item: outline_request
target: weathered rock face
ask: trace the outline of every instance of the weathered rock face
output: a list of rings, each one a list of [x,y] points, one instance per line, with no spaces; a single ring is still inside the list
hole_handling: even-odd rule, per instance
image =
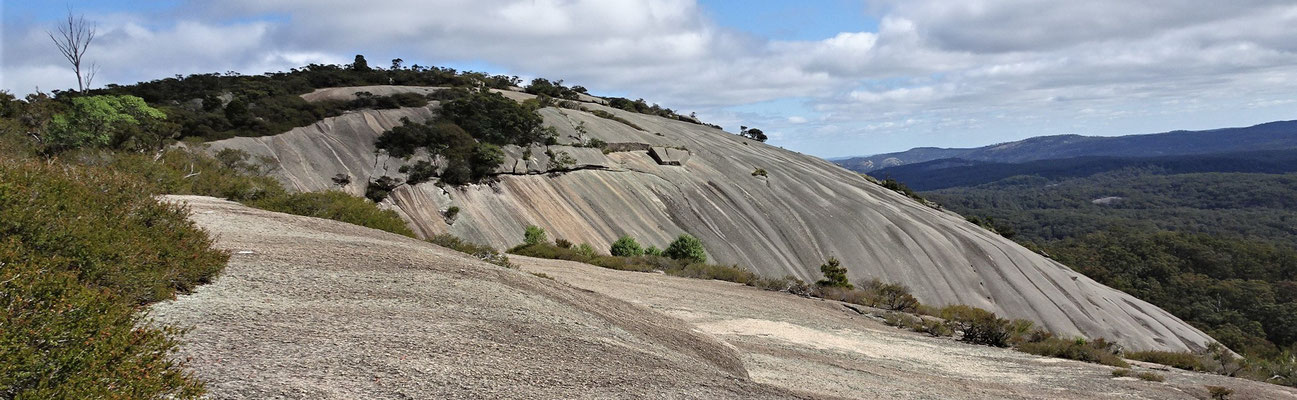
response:
[[[576,143],[595,138],[611,143],[642,143],[606,154],[590,148],[549,146],[554,155],[567,151],[577,162],[560,173],[547,173],[549,164],[540,147],[524,160],[524,149],[510,148],[497,183],[443,189],[430,183],[400,187],[383,203],[400,211],[422,236],[450,232],[469,240],[505,249],[521,242],[524,225],[535,224],[548,230],[551,236],[606,249],[619,236],[629,234],[644,244],[664,247],[676,235],[686,232],[701,238],[714,262],[739,264],[769,276],[792,275],[809,282],[820,278],[818,267],[830,255],[840,259],[854,281],[874,278],[908,285],[926,305],[965,304],[989,309],[1007,317],[1032,319],[1058,334],[1112,338],[1132,349],[1199,349],[1212,339],[1156,306],[1105,286],[950,213],[935,210],[880,187],[832,163],[698,125],[583,103],[586,108],[608,111],[643,129],[581,111],[555,108],[542,109],[546,124],[559,130],[562,143]],[[406,116],[416,121],[434,117],[435,103],[427,108],[354,112],[272,137],[231,139],[214,142],[212,149],[237,148],[277,159],[282,165],[275,175],[292,189],[310,191],[336,187],[330,178],[342,172],[353,178],[346,192],[362,194],[364,182],[382,175],[401,177],[396,171],[402,161],[374,155],[374,138]],[[681,164],[661,163],[650,154],[653,148],[666,148]],[[451,205],[461,210],[453,224],[447,224],[441,212]],[[751,175],[757,167],[768,171],[766,178]]]

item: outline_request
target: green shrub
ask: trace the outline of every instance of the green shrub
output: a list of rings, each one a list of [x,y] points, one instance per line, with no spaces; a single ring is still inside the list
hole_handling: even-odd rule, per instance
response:
[[[847,269],[839,264],[841,263],[834,257],[830,257],[826,262],[819,267],[825,278],[816,282],[817,286],[828,287],[842,288],[847,290],[851,290],[855,287],[849,281],[847,277]]]
[[[596,256],[596,251],[593,246],[587,243],[583,243],[575,248],[575,251],[582,255],[589,257],[593,257]]]
[[[329,219],[385,231],[415,238],[414,233],[396,211],[380,209],[376,204],[340,191],[325,191],[323,192],[313,192],[295,193],[252,201],[248,205],[267,210],[305,216]]]
[[[610,112],[602,110],[595,109],[593,110],[587,110],[592,114],[599,117],[616,121],[628,126],[637,130],[644,131],[644,129],[633,123],[629,121]]]
[[[452,221],[453,222],[461,210],[458,206],[449,206],[443,214],[444,218],[448,221]]]
[[[884,283],[874,278],[867,286],[867,292],[870,292],[869,300],[870,306],[896,311],[914,312],[920,304],[917,299],[910,294],[909,288],[903,285]],[[845,268],[843,268],[843,274],[842,278],[845,282]]]
[[[490,246],[480,245],[469,242],[450,234],[440,234],[427,239],[428,242],[460,252],[467,254],[484,261],[507,268],[513,268],[517,266],[512,264],[508,257]]]
[[[929,318],[922,318],[920,323],[917,327],[913,329],[917,332],[926,333],[935,337],[952,336],[954,332],[948,324],[940,320]]]
[[[1204,371],[1206,370],[1199,356],[1195,354],[1187,352],[1153,351],[1140,351],[1138,352],[1127,352],[1124,357],[1135,360],[1155,363],[1192,371]]]
[[[572,242],[565,239],[556,239],[555,244],[557,247],[565,249],[569,249],[573,247],[573,243]]]
[[[371,182],[366,187],[365,197],[376,203],[382,202],[390,193],[393,190],[401,184],[401,180],[397,178],[393,178],[388,176],[383,176]]]
[[[1165,377],[1159,374],[1151,372],[1141,372],[1137,374],[1136,373],[1136,377],[1144,381],[1161,382],[1165,381]]]
[[[188,220],[188,210],[183,206],[159,202],[153,198],[154,189],[136,177],[110,170],[21,161],[0,161],[0,238],[15,238],[35,254],[73,260],[72,267],[82,282],[107,288],[131,304],[144,304],[172,297],[176,291],[186,292],[199,284],[206,283],[223,268],[228,255],[212,249],[212,239]]]
[[[649,246],[643,250],[643,255],[654,256],[664,256],[664,251],[654,246]]]
[[[752,176],[767,177],[769,173],[765,170],[761,168],[757,168],[751,173]]]
[[[139,177],[107,169],[0,159],[0,269],[0,398],[193,398],[202,393],[202,385],[183,370],[183,363],[173,359],[176,330],[144,324],[136,308],[206,283],[222,269],[229,255],[211,248],[213,239],[190,223],[185,207],[156,201],[154,188]]]
[[[183,369],[183,363],[173,359],[177,346],[175,329],[145,325],[134,307],[107,290],[80,282],[76,275],[73,259],[54,257],[25,249],[22,243],[11,237],[0,241],[0,309],[0,358],[0,398],[12,399],[77,398],[196,398],[203,393],[202,384]]]
[[[664,252],[667,257],[678,260],[686,260],[698,263],[706,263],[707,257],[701,241],[697,238],[688,234],[682,234],[670,244]]]
[[[940,313],[942,318],[950,322],[954,329],[962,332],[961,340],[969,343],[1001,347],[1005,347],[1009,345],[1008,321],[998,317],[992,312],[982,309],[965,305],[952,305],[942,309]]]
[[[1129,368],[1129,364],[1118,356],[1119,350],[1116,345],[1101,338],[1093,341],[1088,341],[1082,338],[1067,340],[1052,337],[1041,341],[1018,344],[1017,350],[1024,352],[1044,356],[1062,358],[1101,364],[1123,368]]]
[[[524,245],[533,245],[548,242],[547,234],[544,229],[534,225],[526,225],[524,232]]]
[[[637,241],[628,235],[621,237],[612,244],[610,248],[610,254],[614,256],[625,257],[633,257],[641,255],[644,253]]]
[[[788,292],[794,294],[808,296],[811,292],[810,287],[803,281],[791,275],[788,275],[781,278],[759,278],[746,284],[766,290]]]
[[[1114,377],[1128,377],[1134,374],[1132,370],[1125,368],[1120,368],[1112,371],[1111,374]]]
[[[1226,400],[1230,398],[1233,393],[1233,390],[1221,386],[1217,386],[1207,385],[1206,388],[1209,395],[1212,399],[1217,400]]]
[[[672,271],[668,271],[668,274],[684,277],[703,279],[711,279],[746,284],[754,282],[759,278],[757,275],[747,270],[736,265],[722,265],[698,263],[690,263],[680,270]]]

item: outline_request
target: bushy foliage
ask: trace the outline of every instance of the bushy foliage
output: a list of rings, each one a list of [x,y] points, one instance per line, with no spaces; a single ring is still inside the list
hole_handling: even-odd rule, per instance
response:
[[[574,248],[575,251],[580,254],[589,257],[593,257],[597,255],[596,251],[594,247],[588,243],[582,243]]]
[[[1081,338],[1065,339],[1051,337],[1046,339],[1019,344],[1016,348],[1020,351],[1043,356],[1063,358],[1107,365],[1123,368],[1129,368],[1129,364],[1120,358],[1120,348],[1113,342],[1109,342],[1101,338],[1092,341]]]
[[[664,255],[670,258],[680,260],[685,260],[697,263],[706,263],[707,257],[701,240],[689,234],[681,234],[677,239],[670,243],[666,250],[664,251]]]
[[[756,168],[751,174],[752,176],[767,177],[768,177],[768,172],[765,170],[761,168]]]
[[[961,340],[969,343],[1001,347],[1006,347],[1011,343],[1008,328],[1009,321],[998,317],[992,312],[979,308],[963,305],[952,305],[941,309],[940,316],[951,323],[955,330],[962,332]]]
[[[1125,358],[1155,363],[1192,371],[1205,371],[1205,368],[1199,355],[1187,352],[1151,351],[1125,352]]]
[[[189,221],[185,207],[156,201],[153,188],[137,177],[108,169],[16,160],[0,160],[0,267],[0,348],[0,398],[91,398],[114,397],[157,398],[192,398],[202,393],[202,385],[183,370],[183,364],[171,358],[175,350],[174,329],[143,325],[135,307],[167,298],[210,280],[225,265],[228,255],[211,248],[213,240]]]
[[[747,138],[761,142],[765,142],[768,138],[761,129],[754,128],[750,128],[746,126],[741,126],[739,135]]]
[[[526,107],[498,93],[488,91],[472,93],[468,96],[450,101],[443,104],[440,112],[442,117],[462,128],[472,136],[480,141],[497,145],[515,144],[524,146],[533,143],[544,143],[546,132],[541,128],[542,118],[534,110]]]
[[[630,127],[640,131],[644,131],[644,129],[628,120],[610,112],[598,109],[583,109],[598,117],[619,122]]]
[[[824,275],[824,279],[817,281],[816,284],[821,287],[829,287],[842,288],[848,290],[854,289],[854,285],[849,282],[847,275],[847,269],[834,257],[830,257],[820,267],[820,272]]]
[[[634,238],[628,235],[624,235],[613,243],[610,248],[610,254],[614,256],[625,257],[633,257],[641,255],[644,253],[639,244]]]
[[[548,242],[547,232],[544,229],[534,225],[527,225],[524,230],[524,245],[533,245]]]
[[[251,206],[272,211],[334,220],[385,231],[415,238],[414,233],[395,211],[381,209],[361,198],[337,191],[295,193],[257,200],[247,203]]]
[[[664,256],[664,251],[660,249],[655,246],[649,246],[646,248],[644,248],[643,253],[644,255],[653,256]]]
[[[395,189],[402,183],[400,179],[387,176],[383,176],[372,181],[366,186],[365,197],[376,203],[382,202]]]
[[[111,145],[115,148],[131,150],[149,150],[161,148],[166,142],[176,136],[178,128],[174,125],[164,126],[166,117],[165,113],[145,103],[143,99],[133,96],[105,96],[77,96],[71,99],[70,109],[66,112],[55,115],[42,135],[42,143],[49,154],[82,147],[102,147]]]
[[[434,244],[467,254],[484,261],[504,267],[509,268],[515,268],[506,255],[489,246],[472,243],[450,234],[441,234],[429,238],[428,241]]]
[[[151,196],[155,189],[137,177],[111,170],[96,168],[82,168],[34,162],[4,161],[0,166],[0,237],[17,239],[33,253],[74,260],[73,267],[81,281],[109,289],[132,304],[142,304],[169,298],[177,291],[187,291],[211,278],[223,268],[227,255],[211,249],[212,239],[188,221],[185,207],[159,203]]]
[[[552,82],[544,78],[534,78],[524,90],[527,93],[546,96],[556,98],[571,100],[575,100],[579,98],[579,92],[571,88],[564,86],[562,80]]]

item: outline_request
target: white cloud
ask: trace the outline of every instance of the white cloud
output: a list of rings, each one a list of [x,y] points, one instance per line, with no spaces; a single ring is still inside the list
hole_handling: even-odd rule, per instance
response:
[[[307,0],[202,2],[194,0],[165,16],[124,14],[99,16],[102,38],[90,55],[104,66],[99,82],[155,79],[180,73],[278,70],[313,62],[349,62],[351,53],[371,54],[371,65],[386,55],[424,64],[452,62],[485,63],[514,74],[562,79],[596,90],[627,93],[731,125],[760,123],[791,148],[818,153],[847,151],[865,153],[923,144],[922,140],[950,140],[949,130],[966,130],[959,140],[991,142],[1070,129],[1099,134],[1148,124],[1112,123],[1113,118],[1156,120],[1169,125],[1178,117],[1236,108],[1266,110],[1270,116],[1296,111],[1288,100],[1297,88],[1297,5],[1287,0],[1246,0],[1216,3],[1187,0],[1124,1],[965,0],[879,0],[865,8],[879,20],[877,32],[844,32],[819,40],[773,40],[739,32],[708,19],[694,0]],[[4,87],[20,91],[70,86],[71,74],[62,68],[38,25],[4,26]],[[781,114],[735,113],[730,107],[790,98],[805,99],[806,107]],[[877,139],[864,144],[842,143],[862,135]],[[1242,120],[1223,117],[1201,123],[1231,124]]]

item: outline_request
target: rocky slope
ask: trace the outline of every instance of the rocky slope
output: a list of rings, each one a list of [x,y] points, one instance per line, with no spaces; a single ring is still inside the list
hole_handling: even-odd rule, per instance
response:
[[[218,238],[217,246],[233,252],[229,266],[215,282],[198,288],[195,293],[153,306],[150,315],[156,322],[191,328],[184,336],[181,357],[189,359],[191,370],[207,384],[210,397],[219,399],[500,398],[797,398],[795,393],[750,381],[740,359],[730,347],[680,321],[621,301],[520,272],[492,265],[435,245],[397,235],[333,221],[268,212],[217,199],[177,195],[167,199],[190,204],[195,222]]]
[[[552,236],[605,249],[617,237],[628,233],[648,245],[663,246],[684,231],[701,238],[714,261],[739,264],[770,276],[790,274],[809,282],[819,278],[818,265],[831,255],[842,260],[853,280],[879,279],[907,284],[921,301],[935,305],[962,303],[989,309],[1008,317],[1033,319],[1057,333],[1111,338],[1135,349],[1197,350],[1211,338],[1157,307],[1101,285],[1061,265],[964,221],[960,216],[931,209],[871,183],[827,161],[756,142],[701,125],[622,111],[591,103],[580,104],[589,109],[604,110],[626,120],[637,127],[574,109],[548,108],[541,110],[547,124],[561,132],[561,142],[572,144],[594,137],[613,144],[614,152],[568,146],[551,146],[550,151],[569,153],[578,163],[568,171],[550,171],[540,148],[528,159],[519,148],[505,149],[512,156],[501,169],[498,183],[444,189],[431,183],[399,187],[385,203],[401,212],[422,235],[450,232],[466,239],[503,248],[520,243],[523,225],[536,224],[548,230]],[[364,192],[363,182],[385,175],[395,176],[402,161],[374,155],[373,139],[404,117],[419,120],[435,117],[436,103],[424,108],[354,112],[271,137],[229,139],[212,143],[211,151],[232,147],[271,157],[281,165],[274,175],[293,189],[309,191],[336,188],[331,178],[340,173],[354,181],[342,189],[357,195]],[[367,88],[325,89],[343,97]],[[453,205],[462,210],[451,222],[441,212]],[[768,171],[766,178],[752,175],[756,167]],[[512,99],[528,98],[524,93],[506,92]]]
[[[218,237],[217,246],[233,253],[229,267],[212,283],[151,308],[153,321],[188,328],[182,339],[181,354],[215,399],[604,398],[687,398],[732,399],[792,398],[1003,399],[1206,399],[1206,384],[1230,388],[1238,399],[1289,399],[1297,396],[1293,389],[1244,380],[1137,363],[1136,371],[1153,371],[1166,377],[1165,383],[1111,377],[1111,367],[1036,356],[896,330],[839,303],[761,290],[732,283],[609,270],[571,262],[514,257],[522,271],[491,265],[421,241],[333,221],[275,213],[206,197],[174,196],[166,199],[189,204],[194,222]]]

